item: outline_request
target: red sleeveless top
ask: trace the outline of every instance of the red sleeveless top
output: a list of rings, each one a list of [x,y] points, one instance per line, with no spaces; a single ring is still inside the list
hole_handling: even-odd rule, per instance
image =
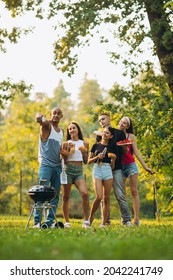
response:
[[[128,149],[129,148],[127,153],[123,155],[122,154],[122,159],[121,163],[124,164],[129,164],[135,162],[135,159],[132,154],[132,145],[128,145]],[[129,133],[127,138],[128,140],[129,137]]]

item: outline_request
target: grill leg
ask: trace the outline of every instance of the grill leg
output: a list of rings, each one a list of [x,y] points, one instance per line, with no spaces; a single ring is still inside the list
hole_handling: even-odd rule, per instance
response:
[[[56,208],[56,206],[49,204],[48,203],[49,210],[52,211],[53,217],[54,215],[55,222],[57,222],[56,215],[53,209],[54,208]]]
[[[48,203],[49,204],[44,204],[44,203],[40,205],[36,205],[38,204],[36,202],[32,207],[27,223],[25,227],[25,229],[27,229],[29,225],[29,223],[33,214],[35,208],[36,209],[40,209],[40,210],[42,213],[44,218],[44,222],[46,222],[47,218],[47,213],[48,209],[50,212],[51,210],[54,217],[56,223],[57,221],[56,216],[53,210],[54,207],[56,207],[52,205]]]
[[[33,214],[33,213],[35,206],[36,205],[32,206],[32,208],[28,219],[27,223],[25,227],[26,230],[28,226],[30,221]]]
[[[45,206],[44,205],[43,210],[44,221],[46,221],[47,213],[47,207]]]

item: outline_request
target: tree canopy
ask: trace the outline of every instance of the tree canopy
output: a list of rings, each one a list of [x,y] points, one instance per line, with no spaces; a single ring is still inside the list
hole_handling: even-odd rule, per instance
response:
[[[57,39],[54,44],[54,64],[57,69],[66,72],[70,75],[74,73],[78,58],[78,48],[90,43],[90,39],[96,32],[100,33],[100,42],[104,44],[108,43],[109,39],[106,35],[102,33],[102,27],[107,25],[107,29],[111,30],[112,34],[111,41],[114,37],[114,45],[120,47],[110,50],[110,60],[114,63],[121,58],[125,67],[124,76],[129,72],[133,78],[140,72],[146,71],[146,65],[147,61],[143,61],[143,52],[146,51],[146,45],[149,46],[153,56],[156,55],[159,59],[161,71],[165,74],[165,80],[168,84],[171,91],[173,94],[173,34],[172,30],[173,26],[172,16],[172,11],[169,7],[171,3],[166,8],[165,4],[169,1],[159,0],[127,0],[123,1],[119,0],[103,0],[105,1],[96,0],[64,1],[48,0],[50,1],[38,0],[37,1],[23,0],[14,1],[8,0],[3,0],[6,10],[10,11],[12,17],[21,16],[26,13],[33,12],[37,18],[42,19],[46,17],[48,20],[55,19],[54,29],[57,31]],[[4,28],[0,28],[0,44],[1,50],[5,51],[5,43],[8,39],[11,42],[16,43],[22,34],[30,31],[33,29],[28,30],[22,29],[14,26],[13,30],[9,31]],[[2,91],[5,82],[0,82],[1,89]],[[62,34],[59,29],[63,29],[63,35],[58,34]],[[2,94],[1,100],[6,99]],[[10,92],[9,98],[12,98]]]
[[[64,11],[65,22],[63,26],[66,30],[65,36],[61,37],[55,45],[55,59],[54,64],[63,71],[69,71],[69,75],[74,72],[77,59],[76,46],[81,46],[89,42],[90,37],[93,36],[95,30],[102,32],[100,27],[104,24],[111,26],[115,40],[115,44],[119,44],[119,52],[111,52],[113,62],[121,57],[125,66],[127,71],[130,69],[132,78],[139,73],[139,69],[145,71],[145,62],[143,66],[135,61],[137,57],[142,56],[145,45],[148,40],[152,40],[153,44],[152,49],[152,54],[158,56],[162,71],[173,94],[173,48],[172,15],[172,10],[163,8],[165,1],[161,0],[135,0],[120,1],[106,0],[104,1],[82,0],[80,1],[68,2]],[[100,35],[101,43],[106,43],[109,39]],[[124,44],[128,45],[126,53],[120,51]],[[54,5],[51,11],[55,9]],[[49,15],[54,16],[55,13]]]

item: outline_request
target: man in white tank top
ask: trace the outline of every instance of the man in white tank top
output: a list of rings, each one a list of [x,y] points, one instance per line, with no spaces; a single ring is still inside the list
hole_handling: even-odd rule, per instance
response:
[[[60,108],[53,108],[50,115],[50,120],[46,120],[44,115],[40,113],[36,113],[36,122],[40,124],[39,145],[38,160],[40,165],[39,170],[39,181],[46,180],[46,185],[50,185],[56,190],[56,194],[55,198],[50,203],[54,206],[48,214],[46,223],[47,222],[49,226],[53,225],[54,220],[54,216],[52,210],[53,210],[56,215],[56,211],[58,204],[61,184],[60,183],[61,164],[60,157],[60,149],[63,138],[63,130],[59,126],[60,121],[63,116],[62,112]],[[37,208],[34,212],[34,228],[40,228],[41,218],[41,212]]]

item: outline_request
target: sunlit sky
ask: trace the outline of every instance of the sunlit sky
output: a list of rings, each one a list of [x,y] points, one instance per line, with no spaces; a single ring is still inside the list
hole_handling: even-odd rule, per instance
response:
[[[79,59],[75,73],[70,79],[67,74],[59,72],[52,64],[53,58],[53,44],[56,39],[56,32],[52,28],[52,23],[46,20],[36,20],[32,14],[15,19],[11,19],[10,14],[4,11],[2,1],[0,7],[1,14],[0,25],[1,28],[10,28],[15,24],[17,26],[28,27],[32,25],[36,25],[34,32],[26,36],[24,34],[17,44],[10,44],[6,45],[7,49],[7,54],[0,53],[0,81],[10,77],[13,82],[18,82],[23,79],[28,84],[33,84],[34,86],[33,92],[44,92],[51,96],[55,87],[57,86],[60,79],[63,79],[65,90],[71,93],[72,100],[77,100],[77,98],[85,73],[88,73],[88,78],[97,80],[100,86],[106,90],[110,89],[114,83],[118,83],[122,85],[127,85],[130,80],[129,78],[122,76],[123,68],[120,61],[116,66],[109,61],[109,56],[106,54],[107,50],[105,44],[100,44],[96,34],[92,40],[90,47],[86,46],[85,48],[80,49]],[[109,49],[113,46],[109,45]],[[114,45],[113,49],[117,47]]]

